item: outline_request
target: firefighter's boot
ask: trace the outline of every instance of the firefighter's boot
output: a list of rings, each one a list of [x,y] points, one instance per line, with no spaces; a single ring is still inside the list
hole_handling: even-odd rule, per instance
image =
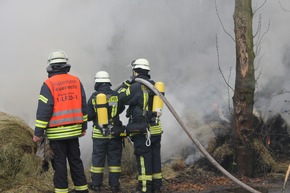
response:
[[[101,187],[99,186],[95,186],[91,184],[88,185],[88,186],[90,190],[94,191],[95,192],[101,192]]]
[[[163,192],[159,189],[154,189],[152,193],[160,193]]]
[[[120,193],[121,192],[120,187],[116,186],[115,187],[111,187],[111,189],[112,193]]]

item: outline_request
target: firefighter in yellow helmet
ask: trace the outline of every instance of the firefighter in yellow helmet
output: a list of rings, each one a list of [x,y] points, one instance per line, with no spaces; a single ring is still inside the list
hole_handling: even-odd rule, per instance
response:
[[[136,78],[144,79],[150,82],[154,85],[155,83],[151,78],[149,74],[150,69],[148,59],[142,58],[135,60],[131,63],[133,76],[131,81],[125,81],[123,85],[119,90],[121,103],[129,106],[126,115],[129,119],[127,126],[127,133],[129,133],[131,139],[134,144],[135,154],[137,162],[138,176],[138,184],[135,192],[157,193],[161,191],[162,184],[161,161],[161,136],[162,132],[161,123],[158,115],[152,111],[152,109],[154,94],[151,90],[144,85],[134,80]]]
[[[121,120],[120,122],[119,114],[125,109],[124,104],[122,107],[119,103],[119,92],[111,90],[111,83],[109,75],[106,71],[98,71],[95,76],[95,80],[94,91],[88,101],[88,120],[93,122],[93,132],[92,136],[93,140],[93,147],[91,169],[90,168],[91,176],[91,182],[88,187],[95,192],[102,192],[101,188],[102,186],[106,160],[107,160],[109,173],[109,186],[111,187],[111,191],[114,193],[120,192],[120,181],[119,183],[121,168],[122,144],[123,138],[124,137],[120,136],[124,129]]]
[[[82,160],[80,158],[79,137],[86,135],[87,123],[87,112],[86,97],[84,89],[79,79],[75,76],[68,74],[70,70],[71,66],[68,62],[68,58],[65,52],[61,50],[57,50],[50,53],[48,59],[48,68],[47,66],[48,79],[43,84],[41,88],[38,103],[33,141],[38,143],[42,137],[47,137],[54,155],[52,160],[51,160],[54,171],[54,193],[65,193],[69,192],[68,188],[67,169],[67,162],[69,163],[71,175],[75,188],[75,192],[82,193],[88,193],[88,188]]]

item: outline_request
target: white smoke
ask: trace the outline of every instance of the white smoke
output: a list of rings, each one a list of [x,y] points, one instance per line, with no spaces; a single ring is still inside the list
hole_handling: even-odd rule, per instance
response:
[[[72,68],[70,73],[76,75],[81,79],[86,91],[88,98],[93,91],[93,78],[95,73],[100,70],[105,70],[110,73],[113,87],[129,77],[131,73],[127,65],[133,60],[140,57],[144,57],[148,59],[151,65],[151,76],[156,81],[163,81],[166,86],[166,96],[180,116],[184,118],[184,112],[192,111],[201,116],[210,112],[213,102],[226,107],[233,94],[228,95],[227,86],[224,82],[218,69],[218,61],[216,45],[216,40],[218,41],[221,70],[234,88],[235,68],[235,43],[224,31],[219,21],[216,10],[215,1],[211,0],[196,1],[190,0],[175,1],[171,0],[147,0],[98,1],[54,0],[46,1],[28,0],[24,1],[16,0],[0,1],[0,56],[1,60],[0,83],[1,93],[0,110],[22,117],[33,129],[38,96],[40,88],[47,75],[45,70],[47,56],[53,49],[61,49],[67,52]],[[290,12],[285,11],[280,7],[290,10],[290,3],[286,0],[278,1],[269,1],[255,13],[254,30],[256,30],[259,22],[259,14],[262,14],[262,34],[266,31],[269,19],[271,21],[270,29],[259,44],[261,50],[257,56],[257,73],[261,73],[258,81],[260,94],[257,100],[257,107],[260,111],[264,111],[267,99],[269,93],[274,93],[280,90],[289,90],[289,42],[289,26]],[[162,144],[164,158],[179,150],[181,142],[188,139],[165,105],[163,118],[164,132]],[[223,25],[228,33],[234,38],[233,14],[234,10],[234,1],[222,0],[217,0],[217,9]],[[89,143],[90,129],[87,136],[81,140],[84,151],[83,156],[89,156],[91,147]],[[258,9],[264,0],[253,0],[253,10]],[[273,106],[277,112],[283,104],[278,100],[279,105]]]

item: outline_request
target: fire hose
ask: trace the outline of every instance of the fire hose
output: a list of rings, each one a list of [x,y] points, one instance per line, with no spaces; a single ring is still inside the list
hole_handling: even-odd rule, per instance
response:
[[[164,95],[155,88],[149,81],[139,78],[135,78],[134,80],[139,83],[143,84],[153,91],[155,94],[159,96],[166,105],[172,114],[178,122],[182,128],[191,140],[203,154],[214,166],[230,179],[235,183],[252,193],[262,193],[256,190],[239,180],[222,167],[206,150],[201,144],[194,136],[190,134],[189,130],[187,129],[185,125],[181,120],[177,113],[169,102]]]

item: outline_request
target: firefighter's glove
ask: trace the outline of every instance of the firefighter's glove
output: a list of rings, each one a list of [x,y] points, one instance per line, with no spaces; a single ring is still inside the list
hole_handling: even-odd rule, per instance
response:
[[[132,78],[134,77],[130,77],[130,78],[122,83],[118,90],[119,93],[125,92],[128,87],[132,84],[134,79]]]
[[[134,77],[130,77],[130,78],[122,83],[122,87],[123,89],[127,89],[133,82],[134,81]]]

